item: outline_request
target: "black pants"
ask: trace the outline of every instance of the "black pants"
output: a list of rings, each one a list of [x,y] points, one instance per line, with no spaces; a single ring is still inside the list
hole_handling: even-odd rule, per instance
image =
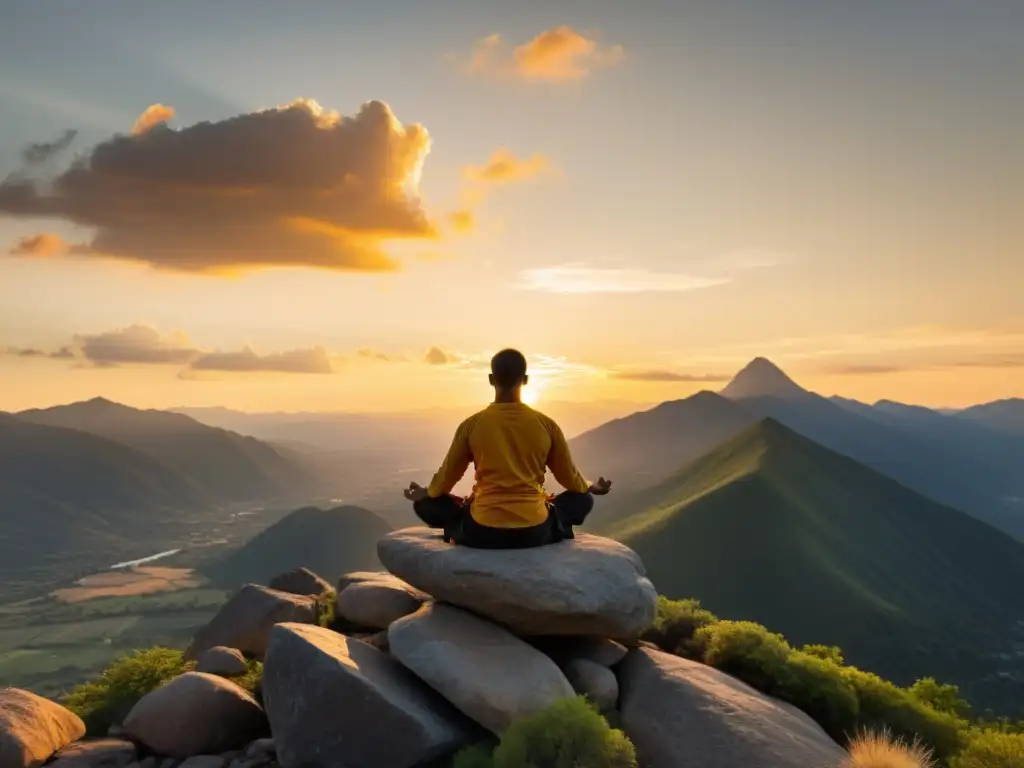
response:
[[[541,546],[563,540],[574,538],[573,527],[582,524],[592,509],[594,501],[592,494],[567,491],[555,497],[548,506],[549,514],[548,520],[536,526],[525,528],[495,528],[478,524],[470,513],[470,508],[448,494],[437,498],[428,497],[414,503],[414,509],[419,518],[430,527],[444,530],[445,541],[453,541],[458,544],[480,549],[517,549]]]

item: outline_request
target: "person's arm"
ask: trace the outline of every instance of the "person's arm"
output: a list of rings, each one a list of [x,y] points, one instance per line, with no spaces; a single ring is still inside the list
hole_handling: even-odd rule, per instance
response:
[[[455,486],[462,478],[472,460],[472,456],[469,444],[469,422],[463,422],[456,431],[453,441],[441,466],[430,482],[427,491],[427,495],[432,498],[437,498],[450,493]]]
[[[569,447],[563,433],[558,425],[554,421],[549,421],[548,426],[552,441],[547,463],[556,481],[566,490],[581,493],[585,493],[591,491],[591,484],[583,477],[574,464]]]

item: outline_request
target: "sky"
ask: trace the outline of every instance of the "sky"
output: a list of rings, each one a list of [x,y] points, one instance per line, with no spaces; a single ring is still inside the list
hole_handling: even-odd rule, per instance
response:
[[[613,399],[648,403],[718,388],[752,357],[767,356],[812,390],[870,401],[886,398],[938,407],[1024,396],[1024,93],[1018,79],[1024,68],[1024,5],[1016,1],[735,0],[491,2],[480,0],[279,3],[254,0],[68,3],[6,3],[0,45],[0,411],[103,396],[141,407],[224,405],[244,410],[387,410],[475,404],[487,398],[486,364],[493,351],[515,345],[530,359],[532,401]]]

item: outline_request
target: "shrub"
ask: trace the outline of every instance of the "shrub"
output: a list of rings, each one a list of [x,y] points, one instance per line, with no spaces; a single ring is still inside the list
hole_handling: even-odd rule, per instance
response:
[[[915,742],[909,744],[901,739],[895,738],[887,731],[876,732],[864,731],[851,741],[849,748],[850,755],[842,768],[934,768],[935,764],[929,750],[919,743]]]
[[[509,726],[491,755],[483,745],[477,745],[462,751],[456,757],[453,768],[637,768],[635,752],[632,744],[621,731],[613,729],[591,704],[582,697],[561,699],[543,711],[520,718]]]
[[[772,689],[767,692],[797,707],[813,718],[835,740],[842,743],[856,730],[860,706],[856,691],[850,683],[843,678],[841,668],[833,662],[802,652],[792,652],[784,666],[780,668]]]
[[[966,748],[950,763],[955,768],[1024,768],[1024,734],[975,729],[971,731]]]
[[[656,619],[652,627],[644,635],[644,639],[655,644],[664,651],[690,658],[699,658],[701,654],[698,649],[691,648],[691,642],[695,634],[700,628],[713,624],[718,621],[717,617],[709,611],[701,607],[699,601],[692,599],[673,601],[659,595]]]
[[[703,662],[743,680],[761,691],[770,691],[775,688],[775,684],[791,653],[791,648],[781,635],[770,632],[764,627],[753,622],[741,621],[721,621],[699,628],[694,637],[694,645],[702,650]]]
[[[247,667],[247,671],[245,675],[232,679],[232,681],[253,695],[262,706],[262,682],[263,666],[261,662],[252,659],[246,661]]]
[[[326,628],[332,628],[335,622],[335,613],[337,593],[332,590],[320,596],[317,600],[317,622],[319,626]]]
[[[831,662],[839,666],[844,665],[845,660],[841,649],[835,646],[830,646],[818,644],[804,645],[801,651],[806,654]]]
[[[120,724],[136,702],[146,694],[189,669],[191,665],[184,662],[181,651],[159,647],[154,647],[129,654],[115,661],[94,681],[78,685],[64,700],[65,706],[84,720],[90,736],[104,736],[112,724]]]
[[[926,677],[917,681],[910,687],[909,691],[912,696],[938,711],[967,718],[971,713],[971,708],[968,702],[959,696],[959,688],[955,685],[938,683],[934,678]]]

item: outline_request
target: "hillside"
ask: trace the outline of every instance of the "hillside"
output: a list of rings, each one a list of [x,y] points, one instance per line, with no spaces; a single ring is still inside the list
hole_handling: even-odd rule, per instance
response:
[[[273,577],[295,568],[306,567],[333,582],[345,572],[380,569],[376,552],[377,541],[391,530],[390,526],[374,513],[361,507],[343,506],[325,510],[309,507],[296,510],[260,533],[247,543],[222,559],[203,569],[215,584],[232,587],[245,583],[268,583]]]
[[[0,582],[6,597],[17,593],[19,584],[29,585],[38,580],[37,591],[57,575],[110,564],[112,558],[136,549],[133,538],[156,543],[190,514],[209,509],[209,499],[195,485],[148,455],[116,442],[83,432],[28,423],[6,414],[0,414]]]
[[[994,430],[1024,437],[1024,398],[1011,398],[974,406],[953,413],[953,418],[981,425]]]
[[[248,501],[287,496],[310,486],[313,478],[293,460],[283,456],[272,447],[256,439],[222,429],[210,427],[179,413],[131,408],[102,398],[45,409],[25,411],[16,415],[20,419],[43,425],[76,429],[122,443],[145,453],[190,479],[217,498],[226,501]]]
[[[1024,545],[959,511],[937,504],[871,469],[808,440],[773,420],[765,419],[631,501],[638,512],[617,527],[613,535],[637,550],[658,590],[670,597],[696,597],[721,616],[759,621],[802,643],[839,644],[851,662],[906,683],[922,675],[934,675],[960,684],[977,702],[994,707],[1020,697],[1024,662],[1015,648],[1024,638],[1019,621],[1024,614]]]

